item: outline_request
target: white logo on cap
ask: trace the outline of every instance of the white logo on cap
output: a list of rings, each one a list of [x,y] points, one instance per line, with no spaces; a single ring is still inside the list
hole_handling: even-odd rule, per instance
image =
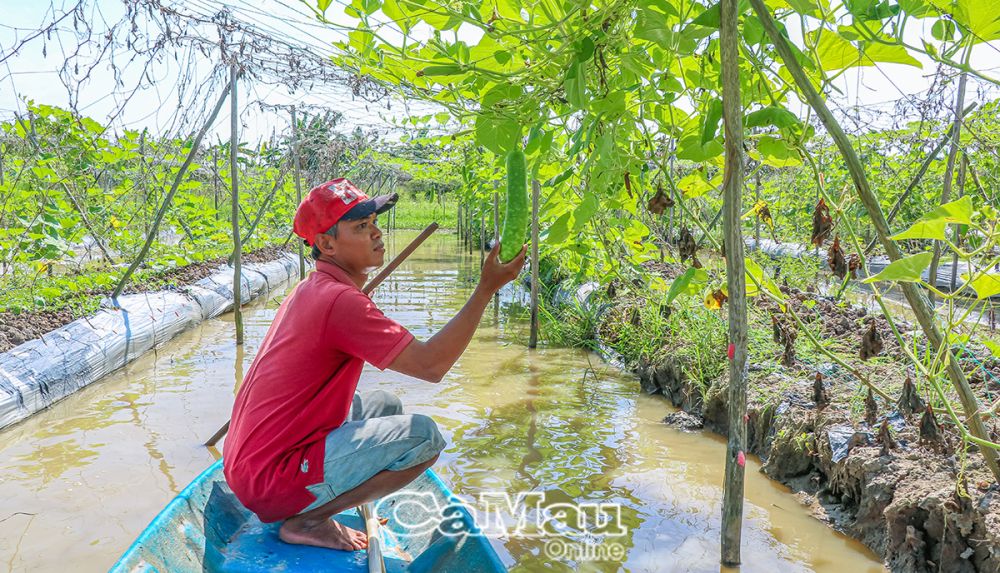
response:
[[[362,198],[362,195],[346,181],[341,181],[328,186],[334,196],[342,200],[345,205],[349,205],[356,200]]]

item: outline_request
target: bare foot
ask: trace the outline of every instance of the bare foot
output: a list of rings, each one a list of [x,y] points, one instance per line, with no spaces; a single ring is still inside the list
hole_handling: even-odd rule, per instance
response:
[[[299,544],[340,550],[351,551],[366,549],[368,544],[366,533],[347,527],[332,519],[327,519],[317,522],[310,522],[292,517],[284,522],[279,531],[279,536],[282,541],[291,544]]]

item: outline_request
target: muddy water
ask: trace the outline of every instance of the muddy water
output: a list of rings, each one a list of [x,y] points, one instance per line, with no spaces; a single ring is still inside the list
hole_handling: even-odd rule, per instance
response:
[[[560,545],[544,538],[508,535],[493,540],[502,558],[516,571],[717,571],[724,442],[708,434],[676,432],[658,422],[669,411],[663,400],[640,395],[635,380],[584,352],[551,348],[528,353],[523,347],[524,323],[494,319],[492,308],[466,354],[442,384],[431,385],[391,372],[366,371],[360,387],[388,389],[400,395],[410,411],[433,415],[450,444],[435,469],[457,494],[481,508],[483,492],[534,493],[544,504],[588,502],[617,504],[626,535],[592,538],[576,527],[563,527]],[[246,310],[246,350],[239,354],[232,343],[231,316],[207,322],[115,374],[0,435],[0,571],[104,571],[167,501],[214,459],[201,444],[227,419],[237,381],[251,360],[285,290]],[[880,563],[862,547],[809,517],[792,496],[754,471],[749,471],[744,546],[745,571],[881,571]],[[452,234],[433,237],[376,292],[379,306],[422,338],[434,333],[462,305],[476,278],[479,256],[461,253]],[[622,557],[613,561],[588,561],[614,544]],[[400,248],[414,235],[403,232],[387,241],[391,252]],[[499,520],[513,528],[519,508],[500,511]],[[501,306],[517,305],[516,297],[507,292]],[[529,523],[538,514],[528,507]]]

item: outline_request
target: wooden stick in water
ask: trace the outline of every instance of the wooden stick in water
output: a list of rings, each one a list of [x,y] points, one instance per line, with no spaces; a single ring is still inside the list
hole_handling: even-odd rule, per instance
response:
[[[364,504],[359,507],[359,512],[365,521],[366,531],[368,538],[368,569],[369,573],[384,573],[386,572],[382,550],[381,539],[379,536],[379,520],[375,512],[373,503],[369,502]]]
[[[225,436],[229,429],[231,421],[228,421],[204,444],[208,447],[214,447],[221,438]]]
[[[426,228],[375,277],[369,281],[367,285],[362,289],[365,294],[369,294],[382,282],[432,234],[438,229],[438,225],[435,221]],[[205,446],[212,447],[225,436],[229,429],[230,421],[227,421],[209,440],[205,442]]]

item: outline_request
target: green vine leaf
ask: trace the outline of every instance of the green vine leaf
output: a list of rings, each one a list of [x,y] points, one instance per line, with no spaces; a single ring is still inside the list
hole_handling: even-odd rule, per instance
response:
[[[797,150],[781,139],[769,136],[761,136],[757,143],[757,149],[761,156],[762,161],[766,164],[776,167],[784,167],[800,165],[802,161]]]
[[[970,31],[972,35],[972,43],[975,44],[1000,39],[1000,4],[994,0],[954,0],[952,16],[956,23]]]
[[[694,295],[700,293],[704,285],[708,282],[709,276],[705,269],[690,267],[682,274],[673,280],[669,290],[665,299],[665,304],[668,305],[680,295]]]
[[[922,68],[921,63],[908,53],[905,47],[898,45],[889,45],[873,42],[864,42],[861,47],[857,46],[831,30],[823,29],[817,47],[820,63],[824,69],[830,71],[856,67],[874,66],[878,63],[897,63]]]
[[[976,291],[978,299],[982,300],[993,296],[1000,295],[1000,275],[993,273],[986,272],[979,275],[968,284]],[[963,273],[963,280],[968,280],[968,275]]]
[[[912,282],[920,282],[922,277],[922,272],[930,265],[933,255],[931,252],[924,252],[900,259],[891,263],[879,273],[862,281],[868,283],[879,281]]]
[[[578,232],[582,230],[586,224],[598,211],[599,205],[597,198],[593,193],[589,191],[585,193],[583,200],[573,213],[573,231]]]
[[[700,163],[722,155],[724,151],[723,145],[715,138],[704,144],[700,135],[692,135],[683,138],[678,145],[677,156],[678,158]]]
[[[801,123],[797,116],[793,113],[784,108],[773,106],[769,106],[751,113],[745,117],[746,126],[751,128],[756,127],[774,126],[780,129],[787,129],[798,127]]]
[[[641,9],[639,13],[633,33],[634,37],[652,42],[667,50],[672,50],[677,40],[676,34],[668,23],[664,14],[650,9]]]
[[[384,15],[396,23],[401,28],[404,33],[408,33],[412,25],[412,21],[402,10],[396,0],[383,0],[381,9]],[[328,5],[332,0],[327,0]]]
[[[494,114],[486,113],[478,116],[475,121],[475,132],[476,142],[485,147],[499,156],[505,155],[509,150],[514,148],[521,136],[520,126],[513,120],[500,117]]]
[[[983,339],[983,343],[995,358],[1000,358],[1000,343],[990,339]]]
[[[829,12],[830,5],[828,1],[824,0],[771,0],[772,8],[780,7],[781,4],[785,4],[798,13],[809,16],[819,16],[823,13]],[[822,13],[820,10],[822,7]]]
[[[587,105],[586,92],[586,65],[579,61],[574,61],[569,67],[563,84],[567,100],[571,106],[577,109],[586,109]]]
[[[572,213],[565,213],[559,217],[548,227],[544,241],[549,244],[554,245],[559,245],[563,243],[569,235],[569,220]]]
[[[721,99],[716,98],[711,101],[706,112],[702,133],[701,143],[703,146],[716,138],[723,111]]]
[[[747,280],[746,284],[747,296],[756,296],[760,291],[756,284],[759,283],[769,292],[782,302],[785,298],[777,285],[752,258],[746,257],[745,262],[746,275],[752,279],[757,280]]]
[[[917,239],[931,239],[942,240],[946,238],[945,231],[948,224],[961,224],[966,225],[970,224],[974,210],[971,198],[966,196],[958,200],[940,206],[920,218],[908,229],[893,236],[892,240]]]

